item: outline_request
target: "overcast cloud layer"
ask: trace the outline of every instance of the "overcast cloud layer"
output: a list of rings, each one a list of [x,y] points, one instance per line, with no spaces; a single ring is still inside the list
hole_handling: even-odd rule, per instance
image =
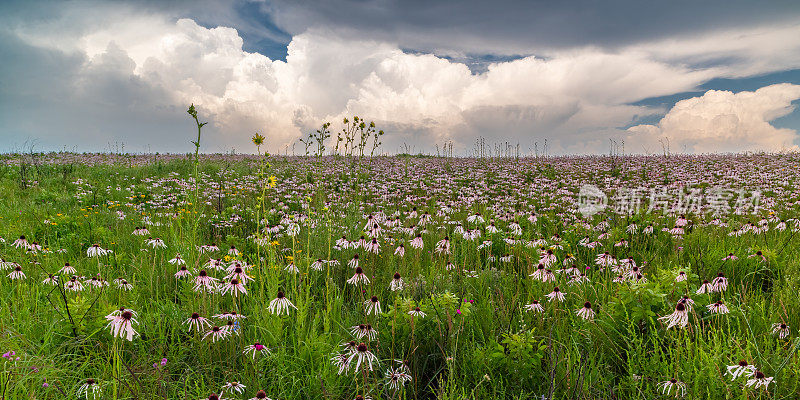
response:
[[[544,9],[526,31],[523,16],[538,11],[529,7],[488,10],[468,2],[459,11],[420,5],[401,9],[389,2],[364,3],[348,13],[339,2],[299,8],[293,3],[248,4],[261,16],[243,15],[237,3],[213,4],[195,15],[179,7],[164,8],[157,3],[69,3],[55,7],[9,5],[0,16],[0,135],[7,150],[19,150],[27,139],[46,149],[117,150],[123,142],[127,151],[189,151],[192,123],[185,111],[193,101],[209,124],[203,150],[252,152],[249,138],[256,130],[266,134],[271,152],[290,151],[299,136],[329,120],[337,127],[344,116],[356,114],[371,119],[386,133],[383,150],[396,153],[405,143],[422,152],[450,140],[461,154],[467,153],[479,136],[490,142],[519,142],[524,153],[547,140],[549,154],[607,152],[609,140],[625,141],[628,152],[657,152],[666,137],[674,151],[699,152],[724,151],[797,150],[797,130],[776,127],[770,122],[793,112],[800,86],[787,83],[771,85],[752,92],[712,91],[677,103],[670,109],[632,105],[649,98],[691,91],[713,78],[741,78],[800,68],[800,24],[791,3],[773,3],[754,15],[743,1],[716,10],[701,8],[687,21],[677,17],[677,3],[656,11],[665,15],[645,30],[639,3],[619,3],[601,13],[594,1],[580,6]],[[248,50],[243,37],[288,41],[285,59]],[[478,73],[460,61],[479,58],[475,53],[509,60],[489,63]],[[263,18],[271,28],[259,32],[258,18]],[[643,118],[659,121],[653,124],[636,123]]]

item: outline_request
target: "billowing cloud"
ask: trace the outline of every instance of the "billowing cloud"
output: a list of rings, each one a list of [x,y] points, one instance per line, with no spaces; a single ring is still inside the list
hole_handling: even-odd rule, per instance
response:
[[[735,93],[728,91],[711,90],[701,96],[678,101],[657,125],[639,125],[629,128],[629,142],[644,145],[656,146],[659,140],[670,144],[672,151],[686,151],[697,153],[752,151],[797,151],[798,147],[795,143],[798,137],[796,130],[774,127],[769,123],[775,119],[788,114],[794,109],[792,102],[800,98],[800,85],[786,84],[777,84],[764,87],[752,92],[746,91]]]
[[[10,23],[0,31],[0,47],[12,61],[0,65],[0,77],[16,77],[0,83],[0,117],[9,122],[0,134],[21,138],[45,138],[44,147],[55,148],[76,143],[86,150],[108,150],[109,141],[121,141],[133,151],[186,151],[192,124],[184,111],[190,102],[198,106],[202,118],[210,121],[204,146],[205,151],[250,150],[249,138],[256,130],[266,134],[270,150],[284,152],[301,136],[328,120],[337,124],[343,117],[355,114],[373,120],[388,133],[383,140],[386,152],[411,144],[418,150],[430,150],[436,144],[451,140],[462,153],[479,137],[521,144],[523,153],[547,140],[550,153],[595,153],[606,149],[608,138],[629,134],[619,129],[639,117],[663,113],[663,109],[633,105],[638,100],[688,91],[713,78],[747,75],[800,67],[800,24],[741,30],[732,39],[718,33],[623,46],[613,50],[592,46],[552,49],[543,54],[489,64],[485,71],[476,74],[463,64],[431,54],[403,51],[397,42],[341,36],[337,30],[312,29],[293,35],[284,61],[244,50],[240,32],[228,26],[207,28],[188,18],[175,19],[157,12],[143,12],[129,7],[66,10],[44,21]],[[765,53],[765,43],[776,43]],[[661,128],[638,127],[631,131]],[[46,110],[48,118],[38,118]]]

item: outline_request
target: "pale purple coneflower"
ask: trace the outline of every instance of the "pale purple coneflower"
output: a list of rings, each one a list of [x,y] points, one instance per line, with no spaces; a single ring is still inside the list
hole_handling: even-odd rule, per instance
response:
[[[225,339],[230,335],[229,331],[221,327],[217,326],[213,326],[210,330],[207,331],[203,337],[203,340],[209,338],[213,343],[219,340]]]
[[[726,375],[731,375],[731,380],[734,380],[741,376],[748,377],[752,376],[755,372],[757,368],[753,365],[750,365],[746,360],[740,360],[736,365],[732,365],[727,367]]]
[[[393,278],[390,283],[389,287],[391,291],[398,291],[403,289],[404,287],[404,282],[399,272],[396,272],[393,277]]]
[[[657,387],[660,392],[664,395],[668,396],[674,393],[675,397],[681,397],[685,396],[687,389],[686,384],[674,378],[658,383]]]
[[[755,389],[762,387],[766,390],[769,384],[773,382],[774,377],[768,377],[762,372],[757,370],[752,376],[752,378],[747,381],[746,384],[747,387],[752,387]]]
[[[86,253],[88,257],[95,257],[104,256],[110,252],[110,250],[103,249],[99,244],[94,244],[87,249]]]
[[[355,352],[352,353],[348,358],[346,362],[347,364],[347,368],[349,369],[354,361],[356,362],[354,370],[359,370],[361,365],[364,364],[371,372],[373,369],[373,363],[377,364],[378,360],[376,356],[370,351],[368,349],[367,345],[361,342],[357,347]]]
[[[270,349],[263,345],[259,342],[255,342],[254,344],[248,346],[243,350],[243,354],[247,355],[251,355],[254,360],[256,355],[260,353],[263,357],[271,354]]]
[[[276,298],[270,301],[268,308],[270,312],[276,315],[289,314],[289,307],[296,309],[298,308],[287,298],[285,296],[283,292],[279,291]]]
[[[772,333],[773,335],[777,335],[780,339],[784,339],[788,337],[790,334],[790,329],[788,325],[784,323],[780,322],[782,323],[774,323],[772,326]]]
[[[377,296],[372,296],[372,297],[364,301],[365,311],[366,314],[369,315],[373,314],[377,315],[381,313],[381,305],[379,301]]]
[[[358,266],[355,270],[355,274],[349,279],[348,278],[347,283],[354,285],[361,283],[365,284],[369,284],[370,280],[369,279],[364,273],[362,268]]]
[[[181,265],[181,266],[178,271],[174,274],[175,278],[180,279],[186,278],[190,278],[192,275],[185,265]]]
[[[688,309],[684,303],[678,302],[675,307],[675,311],[673,313],[659,318],[659,320],[666,320],[668,323],[667,330],[675,326],[682,328],[686,327],[688,324]]]
[[[538,313],[542,313],[544,310],[542,306],[537,300],[533,300],[530,304],[525,305],[524,308],[528,311]]]
[[[547,294],[546,296],[550,302],[554,301],[555,300],[561,302],[565,301],[565,293],[561,292],[558,286],[556,286],[551,293]]]
[[[592,307],[591,303],[587,301],[588,302],[585,302],[583,307],[575,312],[577,316],[581,317],[585,320],[593,320],[596,314]]]
[[[194,327],[198,333],[207,328],[211,326],[209,321],[195,312],[191,314],[191,316],[186,320],[182,323],[189,326],[190,332]]]
[[[427,315],[418,307],[416,307],[411,310],[407,313],[413,317],[418,317],[422,319]]]
[[[229,281],[221,286],[219,290],[220,294],[224,295],[230,292],[234,297],[238,296],[240,294],[247,294],[247,291],[244,285],[238,279],[234,278]]]
[[[727,306],[721,301],[717,301],[717,302],[707,305],[707,309],[713,314],[725,314],[729,313],[729,310]]]

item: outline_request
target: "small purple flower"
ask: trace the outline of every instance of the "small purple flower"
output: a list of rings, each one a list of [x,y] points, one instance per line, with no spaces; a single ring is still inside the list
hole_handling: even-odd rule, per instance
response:
[[[461,310],[459,309],[457,309],[456,312],[458,315],[461,315]]]
[[[167,363],[167,358],[162,358],[161,362],[161,366],[165,366]]]

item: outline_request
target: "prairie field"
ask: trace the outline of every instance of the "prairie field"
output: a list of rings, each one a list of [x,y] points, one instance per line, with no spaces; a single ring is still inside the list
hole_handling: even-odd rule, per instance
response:
[[[777,154],[554,157],[315,156],[31,153],[4,155],[0,166],[0,396],[4,399],[647,399],[797,399],[800,395],[800,234],[800,154]]]

